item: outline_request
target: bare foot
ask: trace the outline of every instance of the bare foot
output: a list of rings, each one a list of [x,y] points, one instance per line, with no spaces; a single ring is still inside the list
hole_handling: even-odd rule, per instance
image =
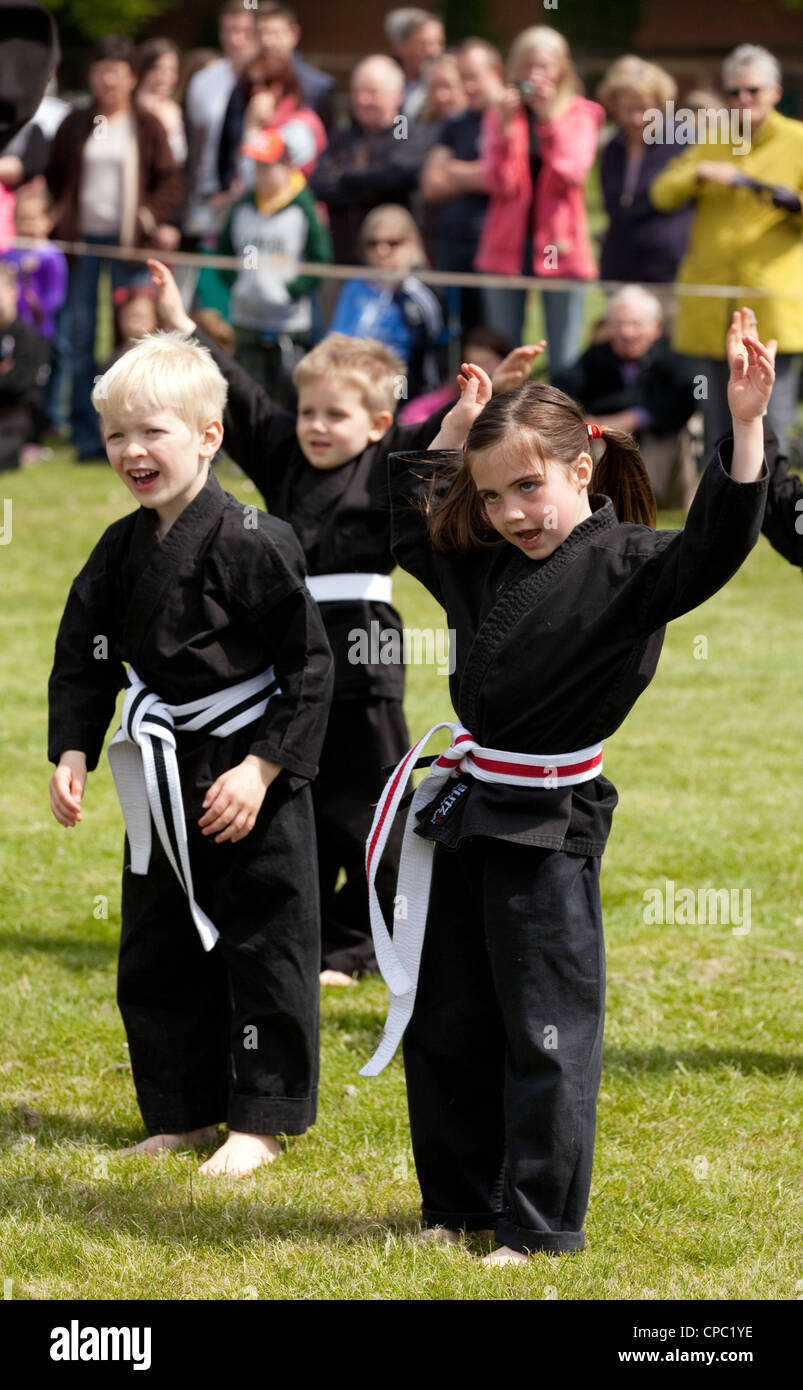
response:
[[[344,987],[356,985],[356,980],[351,976],[341,971],[327,969],[320,972],[320,984],[323,986],[333,986]]]
[[[213,1144],[218,1138],[217,1126],[208,1126],[183,1133],[167,1133],[152,1135],[137,1144],[119,1151],[117,1156],[129,1156],[139,1154],[153,1155],[164,1150],[179,1150],[194,1147],[202,1147]]]
[[[253,1134],[231,1131],[223,1145],[198,1169],[200,1173],[207,1176],[225,1175],[241,1177],[248,1175],[261,1165],[272,1162],[281,1154],[281,1146],[275,1136],[260,1134]]]
[[[528,1262],[528,1255],[524,1252],[515,1250],[506,1246],[501,1246],[482,1259],[482,1264],[488,1268]]]

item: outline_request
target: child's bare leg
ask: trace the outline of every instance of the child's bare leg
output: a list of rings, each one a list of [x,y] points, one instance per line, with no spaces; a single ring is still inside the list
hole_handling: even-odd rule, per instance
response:
[[[218,1136],[216,1126],[209,1126],[182,1133],[163,1133],[152,1135],[137,1144],[119,1151],[117,1156],[127,1156],[139,1154],[151,1155],[164,1150],[178,1150],[193,1147],[202,1147],[213,1144]]]
[[[209,1176],[225,1174],[231,1176],[247,1176],[261,1165],[273,1162],[281,1152],[281,1146],[275,1136],[262,1134],[253,1134],[231,1131],[223,1145],[204,1163],[200,1166],[199,1173]]]
[[[482,1263],[486,1268],[490,1268],[514,1264],[527,1263],[528,1255],[524,1252],[515,1250],[506,1246],[501,1246],[482,1259]]]

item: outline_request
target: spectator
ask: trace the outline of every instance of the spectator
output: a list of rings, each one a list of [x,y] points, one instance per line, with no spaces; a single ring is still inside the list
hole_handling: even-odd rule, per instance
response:
[[[90,107],[72,111],[61,124],[53,142],[47,176],[56,206],[54,236],[62,240],[172,249],[180,238],[176,228],[168,223],[177,213],[181,197],[181,175],[171,155],[162,123],[153,114],[131,106],[135,81],[133,45],[121,36],[108,36],[97,44],[90,59],[89,78],[92,100]],[[94,255],[80,255],[72,264],[67,299],[62,312],[69,330],[73,387],[71,411],[72,436],[80,462],[103,458],[97,428],[97,416],[90,399],[95,373],[94,349],[100,260]],[[110,262],[113,288],[130,284],[138,270],[122,260]]]
[[[119,288],[114,292],[113,299],[115,326],[115,348],[99,370],[104,374],[125,353],[134,342],[158,329],[154,288],[146,283],[136,283],[129,288]]]
[[[355,279],[346,283],[339,297],[330,330],[354,337],[375,339],[392,348],[407,365],[407,396],[416,397],[423,391],[436,389],[440,382],[436,349],[443,334],[444,324],[441,306],[433,291],[409,273],[426,262],[418,229],[409,211],[399,205],[380,205],[367,215],[360,230],[361,257],[370,267],[399,273],[394,280]]]
[[[448,119],[459,116],[466,111],[467,100],[456,56],[450,52],[428,62],[424,70],[425,98],[421,108],[419,119],[421,123],[434,127],[439,136],[443,125]]]
[[[645,134],[650,132],[649,111],[665,113],[667,104],[677,97],[677,86],[669,74],[656,65],[627,54],[609,67],[597,95],[619,127],[604,149],[601,158],[601,184],[609,221],[601,246],[600,276],[607,280],[629,280],[636,276],[641,282],[672,283],[686,247],[691,219],[690,203],[671,213],[658,212],[648,197],[649,184],[677,151],[673,141],[645,141]]]
[[[696,488],[697,476],[690,433],[685,427],[696,407],[691,376],[685,361],[672,352],[663,334],[662,307],[656,296],[634,284],[617,291],[609,301],[606,317],[607,340],[588,347],[575,364],[552,375],[552,384],[578,401],[591,421],[635,435],[660,506],[688,508]]]
[[[443,22],[433,13],[418,8],[400,8],[389,12],[385,18],[385,32],[395,57],[400,65],[404,75],[404,89],[400,110],[412,120],[418,117],[426,97],[426,86],[423,69],[427,61],[438,57],[444,52],[445,38]]]
[[[327,137],[322,121],[315,111],[304,106],[299,83],[293,63],[288,60],[278,67],[273,57],[260,52],[249,64],[233,92],[224,119],[219,151],[219,173],[222,187],[229,191],[229,199],[240,196],[247,183],[240,155],[243,140],[252,140],[263,129],[277,129],[291,120],[304,122],[308,127],[314,139],[309,160],[303,172],[308,177],[316,167],[318,155],[325,148]]]
[[[480,367],[492,378],[497,369],[513,350],[513,344],[501,334],[482,325],[478,325],[465,333],[461,346],[461,361],[469,362]],[[398,421],[402,425],[423,423],[433,414],[452,401],[457,399],[454,378],[450,377],[439,389],[411,399],[399,412]]]
[[[385,55],[373,55],[356,64],[351,77],[352,122],[349,129],[336,133],[320,160],[311,184],[317,197],[328,206],[336,262],[353,264],[357,258],[359,228],[365,216],[374,207],[390,201],[409,208],[417,187],[419,172],[431,138],[427,131],[399,114],[404,81],[403,73],[396,63]]]
[[[3,260],[12,267],[16,276],[19,315],[23,323],[32,327],[48,341],[54,337],[56,316],[66,297],[68,273],[66,257],[48,238],[52,228],[51,201],[44,181],[40,179],[19,189],[15,201],[15,235],[33,240],[35,245],[24,248],[13,248],[4,253]]]
[[[546,26],[535,26],[518,35],[508,59],[509,84],[499,102],[485,112],[482,137],[482,157],[490,204],[476,260],[477,270],[504,274],[593,279],[596,274],[588,233],[584,186],[595,157],[603,108],[579,95],[578,82],[564,37]],[[583,321],[585,297],[580,289],[544,293],[544,310],[551,372],[559,369],[575,356]],[[521,339],[526,292],[488,289],[483,291],[486,321],[518,343]]]
[[[179,50],[171,40],[166,38],[154,38],[141,43],[136,53],[136,69],[138,80],[135,92],[135,101],[139,108],[150,112],[160,120],[165,130],[171,153],[176,163],[183,167],[187,157],[187,144],[181,108],[174,98],[179,78]]]
[[[279,129],[262,131],[243,151],[255,164],[255,188],[234,204],[217,247],[219,254],[239,257],[244,269],[224,274],[232,287],[229,318],[237,333],[237,360],[270,395],[289,405],[293,399],[289,384],[294,366],[309,346],[312,323],[311,293],[317,286],[316,278],[297,274],[296,262],[330,262],[332,258],[330,235],[318,222],[314,200],[300,169],[308,162],[315,143],[309,130],[302,122],[292,121]],[[275,256],[282,258],[285,264],[276,264]]]
[[[482,163],[479,156],[479,141],[483,115],[486,109],[501,98],[503,91],[503,63],[500,53],[483,39],[469,38],[457,50],[456,58],[468,105],[465,111],[446,122],[435,147],[431,150],[421,176],[421,197],[430,207],[428,223],[432,230],[432,259],[436,268],[445,271],[472,272],[488,205]],[[460,320],[465,331],[481,322],[480,294],[477,290],[461,288],[459,292]]]
[[[327,133],[333,131],[336,125],[335,80],[331,75],[306,63],[297,52],[301,32],[296,12],[291,6],[271,0],[263,0],[256,16],[257,31],[262,54],[275,61],[277,72],[290,62],[296,74],[300,96],[300,105],[314,111],[319,117]]]
[[[51,77],[44,95],[33,116],[17,133],[4,149],[0,164],[5,166],[4,182],[13,187],[26,183],[44,173],[47,166],[51,142],[61,122],[70,110],[69,104],[56,95],[57,88],[55,71]],[[18,158],[20,166],[18,171],[11,165],[6,165],[5,161],[14,157]]]
[[[797,407],[803,332],[803,250],[801,235],[803,179],[803,124],[774,110],[782,94],[779,64],[765,48],[742,44],[723,63],[723,87],[734,111],[751,125],[713,143],[699,143],[675,157],[650,185],[650,196],[657,209],[670,212],[692,198],[695,204],[689,247],[678,274],[679,283],[744,285],[773,291],[768,297],[707,298],[681,294],[674,334],[675,349],[687,355],[691,371],[703,379],[707,392],[699,403],[705,419],[706,453],[731,428],[726,393],[729,371],[722,344],[736,304],[751,308],[757,317],[762,340],[777,339],[776,376],[767,414],[782,453],[786,451],[787,433]]]
[[[0,471],[18,468],[23,447],[32,434],[33,413],[39,402],[46,377],[46,345],[34,328],[22,322],[18,314],[16,281],[10,266],[0,261]]]
[[[257,45],[256,31],[252,12],[243,8],[241,0],[226,0],[219,14],[218,29],[220,43],[224,56],[195,73],[188,83],[184,107],[188,145],[185,231],[190,235],[201,235],[217,229],[219,218],[206,201],[221,191],[218,163],[218,149],[226,110],[236,82],[255,53]]]

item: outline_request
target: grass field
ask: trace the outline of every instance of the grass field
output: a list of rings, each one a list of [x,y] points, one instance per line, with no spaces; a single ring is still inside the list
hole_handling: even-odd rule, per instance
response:
[[[621,795],[602,875],[610,981],[595,1171],[584,1254],[557,1260],[536,1256],[525,1267],[485,1272],[471,1247],[432,1251],[416,1246],[418,1195],[409,1147],[401,1062],[371,1082],[357,1076],[384,1022],[385,989],[378,981],[324,994],[320,1122],[274,1165],[241,1182],[199,1180],[196,1156],[118,1159],[114,1150],[142,1134],[115,996],[122,824],[106,760],[90,780],[82,826],[67,834],[52,819],[47,800],[46,687],[55,632],[69,583],[105,525],[131,508],[129,498],[109,470],[73,467],[66,452],[28,472],[3,476],[1,493],[14,502],[0,549],[3,600],[0,975],[0,1266],[6,1296],[18,1299],[735,1299],[790,1300],[799,1295],[800,1075],[796,1029],[803,895],[800,818],[803,621],[801,578],[763,540],[727,589],[670,629],[657,678],[605,752],[605,766]],[[732,889],[751,896],[749,923],[651,925],[645,918],[645,893],[669,881],[680,889]],[[450,712],[446,681],[430,666],[410,670],[407,711],[414,735]],[[439,625],[439,610],[408,576],[397,575],[397,602],[409,626]],[[257,499],[226,465],[221,480],[245,500]]]

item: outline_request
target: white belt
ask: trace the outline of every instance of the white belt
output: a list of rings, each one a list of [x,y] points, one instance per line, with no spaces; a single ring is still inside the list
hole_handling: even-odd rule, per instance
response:
[[[151,816],[166,855],[188,899],[190,912],[205,950],[211,950],[220,935],[212,922],[195,901],[176,749],[175,731],[192,732],[203,729],[221,738],[250,724],[262,715],[270,699],[280,692],[273,669],[209,696],[179,705],[169,705],[147,688],[131,666],[128,673],[130,684],[124,700],[121,727],[110,744],[108,754],[131,847],[131,872],[142,876],[148,872],[152,844]]]
[[[361,1070],[361,1076],[378,1075],[392,1058],[413,1012],[428,906],[435,843],[416,834],[417,814],[460,771],[484,781],[519,786],[555,787],[574,785],[596,777],[602,770],[602,744],[552,757],[514,753],[480,747],[467,730],[458,723],[442,722],[432,727],[400,761],[381,795],[366,846],[366,864],[372,932],[377,961],[391,995],[385,1027],[375,1054]],[[403,910],[395,914],[393,940],[387,930],[375,886],[376,871],[397,810],[421,749],[438,730],[446,728],[451,731],[452,745],[432,762],[430,770],[415,791],[405,826],[395,901]]]
[[[392,578],[385,574],[354,572],[349,573],[309,576],[306,581],[307,589],[318,602],[368,600],[388,603],[392,603]]]

